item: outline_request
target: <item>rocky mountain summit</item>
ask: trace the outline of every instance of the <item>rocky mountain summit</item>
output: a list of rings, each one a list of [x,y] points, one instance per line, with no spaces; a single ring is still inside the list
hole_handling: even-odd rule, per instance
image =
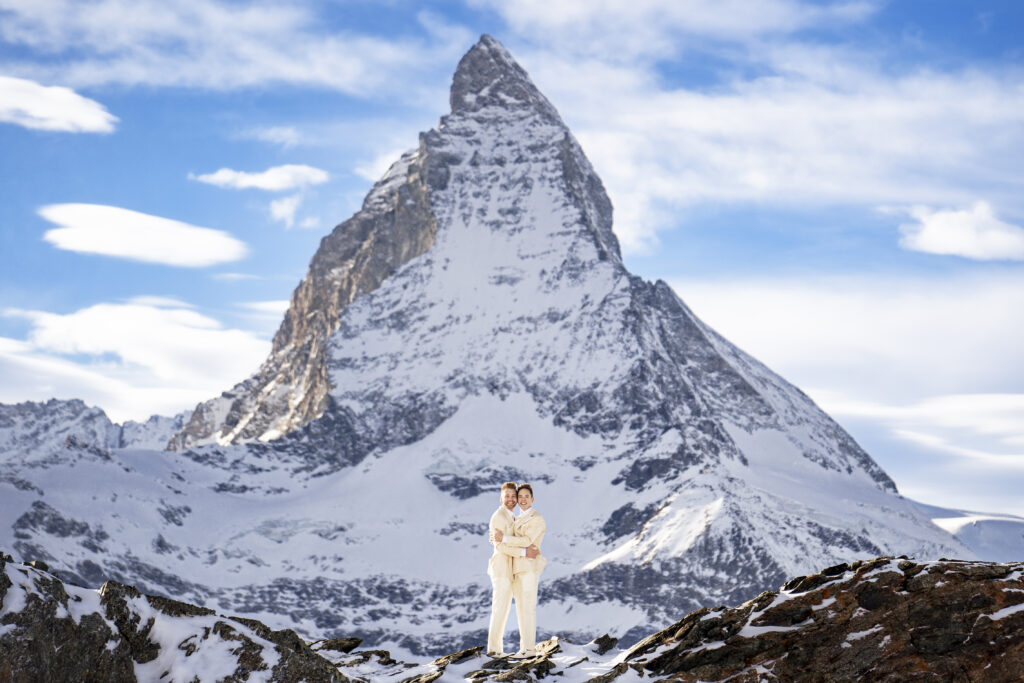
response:
[[[424,664],[401,662],[382,650],[359,650],[360,639],[344,638],[306,642],[291,630],[274,631],[256,620],[218,615],[212,610],[156,596],[145,596],[133,587],[109,581],[98,592],[68,585],[41,568],[18,564],[0,554],[0,681],[99,680],[349,681],[419,683],[454,681],[530,681],[548,678],[566,683],[647,680],[700,681],[855,681],[912,680],[1018,682],[1024,669],[1024,563],[1005,564],[948,560],[921,563],[905,558],[882,557],[829,567],[813,575],[794,578],[777,591],[768,591],[737,607],[702,608],[627,649],[617,649],[615,639],[604,636],[581,646],[554,638],[539,644],[536,657],[522,660],[484,657],[480,646],[445,655]]]
[[[607,630],[627,644],[704,605],[737,603],[812,569],[885,554],[974,558],[971,550],[900,493],[884,471],[806,395],[706,326],[664,282],[647,282],[627,271],[613,231],[612,205],[587,157],[552,105],[500,43],[485,35],[461,60],[453,77],[450,111],[389,169],[358,212],[325,237],[294,294],[268,360],[253,376],[179,420],[168,419],[126,430],[73,401],[0,408],[0,546],[48,563],[69,580],[96,588],[109,579],[228,614],[242,614],[311,637],[361,637],[376,648],[401,648],[420,656],[456,651],[478,642],[487,628],[486,525],[502,481],[531,482],[549,529],[542,548],[549,561],[540,585],[542,636],[585,642]],[[162,437],[173,450],[153,449]]]

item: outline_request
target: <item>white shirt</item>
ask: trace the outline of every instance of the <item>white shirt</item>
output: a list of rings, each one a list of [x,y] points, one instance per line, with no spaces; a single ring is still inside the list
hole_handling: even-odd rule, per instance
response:
[[[516,517],[512,512],[506,507],[502,504],[501,508],[506,514],[511,522],[515,523]],[[526,558],[526,549],[522,547],[521,552],[521,556]]]

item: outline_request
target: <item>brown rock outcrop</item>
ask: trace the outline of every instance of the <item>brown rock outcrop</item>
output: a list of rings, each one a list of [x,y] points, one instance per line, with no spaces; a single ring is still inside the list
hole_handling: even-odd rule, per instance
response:
[[[136,588],[109,580],[98,592],[68,585],[43,570],[13,562],[9,556],[0,555],[0,683],[47,681],[118,682],[135,680],[138,676],[177,680],[192,680],[192,672],[210,675],[221,681],[248,681],[252,672],[269,672],[271,682],[299,681],[343,683],[349,680],[290,630],[275,631],[255,620],[217,615],[213,610],[157,596],[143,596]],[[215,667],[215,671],[203,671],[204,667]]]
[[[405,263],[424,252],[433,244],[437,226],[429,204],[431,158],[422,140],[419,150],[406,154],[370,192],[360,211],[334,228],[321,242],[306,275],[291,296],[289,307],[273,340],[272,353],[255,374],[222,395],[198,405],[181,431],[171,439],[168,448],[179,451],[213,437],[222,443],[272,439],[302,426],[323,414],[330,386],[327,370],[327,348],[330,335],[337,329],[341,311],[359,296],[373,291]]]
[[[359,639],[341,638],[306,643],[291,630],[273,631],[257,620],[219,616],[212,610],[164,598],[142,595],[133,587],[110,581],[98,592],[65,585],[50,574],[0,555],[0,682],[46,680],[116,681],[133,679],[142,665],[177,671],[192,671],[187,659],[203,649],[198,661],[228,663],[234,671],[213,676],[224,681],[247,680],[251,672],[270,670],[270,681],[390,681],[409,683],[456,681],[533,681],[552,677],[565,682],[610,683],[619,679],[758,682],[949,681],[1004,683],[1024,681],[1024,562],[1006,564],[950,560],[924,562],[888,557],[837,565],[810,576],[796,577],[778,591],[768,591],[737,607],[702,608],[624,651],[614,649],[614,640],[607,635],[581,646],[551,638],[538,644],[536,655],[525,659],[486,657],[480,646],[445,655],[426,664],[402,663],[383,650],[357,650]]]
[[[778,592],[768,591],[736,608],[701,609],[635,645],[624,658],[627,663],[640,666],[647,676],[683,681],[765,681],[883,681],[914,680],[999,682],[1020,681],[1024,675],[1024,563],[1005,564],[948,560],[920,563],[907,558],[882,558],[830,567],[815,575],[793,579]]]

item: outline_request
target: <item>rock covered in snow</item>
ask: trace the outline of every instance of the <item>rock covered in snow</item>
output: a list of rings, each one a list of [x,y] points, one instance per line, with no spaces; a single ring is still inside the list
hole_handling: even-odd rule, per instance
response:
[[[677,681],[809,681],[916,680],[1017,681],[1024,671],[1024,561],[1006,564],[947,560],[919,563],[907,558],[881,558],[830,567],[814,575],[794,578],[778,591],[768,591],[736,608],[701,609],[639,643],[626,654],[623,663],[655,679],[670,676]]]
[[[0,453],[5,454],[5,460],[17,461],[20,466],[44,466],[48,462],[54,462],[58,451],[81,452],[84,456],[107,457],[111,449],[121,447],[121,428],[112,422],[100,408],[88,406],[80,400],[65,400],[51,399],[45,402],[25,402],[17,404],[0,404]]]
[[[158,596],[143,595],[132,586],[107,581],[98,592],[66,584],[47,571],[16,563],[0,553],[0,681],[160,681],[187,683],[195,680],[292,682],[299,681],[342,683],[349,679],[316,653],[292,631],[274,631],[256,620],[220,616],[212,610]]]
[[[536,655],[523,659],[485,656],[481,644],[419,664],[402,661],[385,650],[358,650],[358,638],[336,638],[306,643],[291,630],[274,631],[256,620],[218,615],[212,610],[157,596],[145,596],[131,586],[110,582],[96,592],[63,583],[53,575],[0,555],[0,680],[194,680],[341,681],[413,683],[536,680],[547,678],[567,683],[649,680],[698,681],[846,681],[919,679],[1016,682],[1024,668],[1024,562],[1006,564],[947,560],[920,563],[906,558],[883,557],[830,567],[812,575],[793,578],[777,591],[768,591],[737,607],[702,608],[627,649],[615,649],[616,640],[606,635],[580,646],[555,637],[538,643]]]
[[[607,635],[583,646],[553,639],[538,644],[538,655],[527,659],[487,658],[479,647],[440,657],[417,670],[415,681],[428,682],[537,680],[550,677],[563,683],[651,680],[714,681],[852,682],[871,680],[922,680],[1009,683],[1021,680],[1024,669],[1024,562],[1006,564],[947,560],[920,563],[906,558],[883,557],[827,568],[814,575],[794,578],[778,591],[769,591],[737,607],[702,608],[626,650],[609,650]],[[384,668],[364,672],[373,681],[399,680],[398,676]]]

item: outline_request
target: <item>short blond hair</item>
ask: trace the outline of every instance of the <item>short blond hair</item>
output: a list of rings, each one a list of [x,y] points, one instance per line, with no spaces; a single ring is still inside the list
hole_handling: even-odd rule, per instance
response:
[[[516,482],[508,481],[503,484],[500,490],[502,492],[506,489],[510,489],[515,490],[518,494],[518,490]]]

